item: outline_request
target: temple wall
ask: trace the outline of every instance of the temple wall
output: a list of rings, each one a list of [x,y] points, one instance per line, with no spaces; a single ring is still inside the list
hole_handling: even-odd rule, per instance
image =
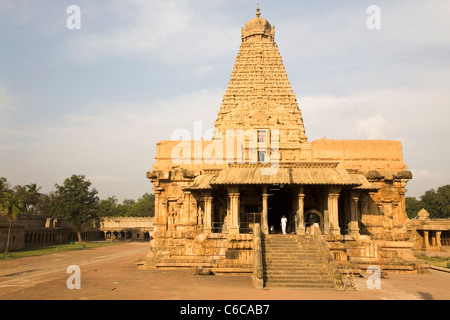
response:
[[[154,217],[113,217],[111,218],[105,218],[101,223],[100,229],[119,228],[117,229],[126,228],[145,228],[150,230],[153,229],[153,223]]]
[[[221,234],[194,232],[167,231],[162,232],[160,231],[156,233],[152,248],[148,255],[143,268],[156,268],[160,269],[169,268],[196,268],[200,266],[211,269],[214,273],[248,273],[252,271],[253,257],[253,235],[249,234]]]
[[[256,151],[267,151],[267,156],[266,160],[270,163],[283,163],[308,162],[312,161],[311,144],[305,143],[293,142],[288,139],[288,133],[280,132],[280,141],[269,141],[266,143],[255,143],[252,149],[247,135],[246,137],[244,151],[242,151],[238,142],[242,142],[240,138],[217,140],[199,140],[179,141],[167,140],[158,142],[157,146],[155,162],[151,170],[169,170],[173,167],[178,166],[191,170],[196,170],[226,168],[228,163],[257,163],[257,155]],[[251,154],[250,149],[254,151]]]
[[[339,162],[339,166],[351,171],[363,174],[371,184],[379,189],[368,192],[361,192],[359,196],[362,232],[371,236],[375,239],[400,240],[405,238],[407,218],[405,204],[406,182],[411,178],[411,174],[407,171],[407,166],[403,163],[402,147],[400,141],[372,140],[334,140],[321,139],[312,142],[312,157],[314,161],[334,161]]]
[[[380,171],[397,171],[406,170],[406,166],[403,161],[401,141],[373,140],[335,140],[321,139],[312,142],[312,155],[313,161],[338,161],[341,165],[347,169],[353,169],[361,171],[379,170]]]

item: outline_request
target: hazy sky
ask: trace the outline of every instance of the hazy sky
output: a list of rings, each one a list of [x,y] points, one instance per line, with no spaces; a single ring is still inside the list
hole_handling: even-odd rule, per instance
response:
[[[344,1],[206,0],[183,1],[117,0],[0,0],[0,173],[13,185],[35,182],[48,192],[73,174],[84,174],[98,190],[101,198],[115,195],[120,200],[139,197],[152,189],[145,173],[152,168],[158,140],[169,140],[174,129],[183,128],[193,132],[194,121],[203,121],[203,130],[212,128],[231,74],[241,40],[240,27],[255,16],[256,2],[261,6],[261,16],[277,27],[275,39],[302,112],[308,139],[386,139],[402,141],[404,160],[414,177],[407,185],[407,196],[420,196],[424,191],[450,183],[449,119],[450,115],[450,9],[449,0]],[[69,29],[67,7],[75,4],[81,9],[79,29]],[[371,4],[380,7],[380,29],[369,29],[366,22],[372,16],[366,10]]]

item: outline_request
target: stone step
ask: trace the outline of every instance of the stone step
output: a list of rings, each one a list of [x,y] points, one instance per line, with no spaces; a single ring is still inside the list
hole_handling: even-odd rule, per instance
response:
[[[276,258],[269,256],[270,257],[264,256],[263,257],[263,262],[272,263],[290,263],[290,262],[299,264],[308,264],[306,263],[313,264],[323,264],[323,260],[320,258],[316,257],[306,258],[286,257],[274,257]]]
[[[297,244],[268,244],[266,243],[261,245],[267,248],[274,248],[278,249],[283,248],[289,249],[308,250],[316,250],[316,246],[305,245]]]
[[[319,252],[316,251],[312,252],[307,252],[297,251],[277,250],[265,250],[264,254],[267,255],[284,255],[301,256],[306,257],[317,256],[321,256]]]
[[[278,258],[299,259],[300,260],[306,259],[307,260],[313,259],[317,259],[321,260],[322,259],[320,255],[318,253],[312,254],[291,253],[276,252],[270,252],[268,253],[264,253],[262,256],[269,259],[269,258],[272,259],[276,260]]]
[[[268,276],[264,276],[263,279],[266,283],[280,283],[284,282],[285,283],[331,283],[332,281],[327,277],[303,277],[297,276],[299,277],[275,276],[270,277]]]
[[[319,276],[315,276],[311,277],[306,275],[300,276],[302,275],[294,275],[290,276],[284,275],[269,275],[263,277],[263,280],[265,280],[268,282],[288,282],[292,283],[293,282],[311,283],[324,282],[331,282],[328,276],[328,275]]]
[[[265,244],[264,247],[272,249],[273,248],[280,249],[281,248],[289,249],[306,250],[316,250],[316,247],[314,246],[310,246],[292,245],[277,245]]]
[[[315,247],[315,245],[313,244],[308,243],[292,242],[265,242],[266,245],[275,246],[292,246],[309,247]]]
[[[275,254],[277,253],[288,254],[298,254],[306,256],[315,255],[319,255],[321,254],[317,251],[302,251],[298,249],[294,250],[284,250],[280,249],[280,250],[269,249],[262,252],[267,253]]]
[[[267,272],[278,271],[280,270],[285,271],[312,272],[310,273],[320,272],[328,270],[323,264],[319,263],[313,264],[307,263],[301,264],[285,263],[275,264],[271,263],[265,264],[264,262],[263,266],[266,270]]]
[[[282,275],[303,276],[310,276],[308,277],[328,275],[327,271],[325,270],[309,271],[311,270],[298,270],[282,269],[278,269],[276,270],[272,270],[265,273],[267,276],[270,275]]]
[[[283,264],[292,263],[298,265],[316,265],[318,264],[323,265],[323,261],[322,260],[317,258],[311,259],[297,259],[285,257],[286,258],[276,258],[278,259],[270,258],[264,258],[263,256],[263,263],[278,264],[278,263]]]
[[[323,262],[304,262],[302,263],[285,261],[281,262],[274,262],[271,261],[267,262],[263,262],[263,267],[265,267],[269,269],[274,268],[289,267],[294,269],[296,268],[300,269],[307,268],[325,268]]]
[[[264,273],[263,278],[266,287],[305,288],[335,288],[330,277],[326,266],[319,252],[316,244],[313,238],[305,238],[305,236],[291,235],[271,235],[262,239],[261,245],[262,249],[263,271]]]
[[[280,255],[285,256],[289,256],[289,255],[297,257],[306,257],[304,258],[316,257],[321,256],[319,252],[315,251],[316,252],[311,252],[291,251],[271,250],[266,250],[266,252],[264,252],[264,255],[269,256],[275,256]]]
[[[292,277],[284,276],[264,276],[263,279],[266,283],[319,283],[332,283],[332,282],[329,277],[325,276],[319,277],[312,277],[290,276]]]
[[[334,287],[333,283],[288,283],[284,282],[276,283],[266,282],[264,287],[271,288],[280,288],[301,289],[306,290],[311,289],[333,289]]]

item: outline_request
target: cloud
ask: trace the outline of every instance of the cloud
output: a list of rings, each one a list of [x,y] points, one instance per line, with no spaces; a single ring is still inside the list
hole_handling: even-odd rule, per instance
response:
[[[122,182],[124,179],[121,177],[114,176],[108,175],[98,175],[96,176],[88,176],[87,179],[91,181],[91,182],[95,184],[99,183],[108,182],[106,183],[113,182]]]
[[[389,127],[388,121],[383,117],[379,115],[375,115],[365,119],[358,119],[355,125],[355,130],[358,137],[364,139],[386,139],[385,129]]]
[[[0,165],[0,172],[6,172],[12,176],[19,176],[27,181],[15,181],[16,184],[25,184],[34,181],[44,186],[47,192],[53,190],[54,183],[60,183],[73,174],[84,174],[94,185],[102,197],[115,195],[119,198],[136,198],[147,192],[151,192],[151,185],[145,176],[147,171],[151,170],[155,155],[157,142],[161,140],[170,140],[172,132],[179,128],[184,128],[193,133],[195,121],[203,121],[203,132],[212,127],[217,111],[220,107],[221,89],[197,91],[162,100],[140,103],[114,102],[102,101],[86,105],[82,111],[65,115],[63,119],[51,126],[41,127],[36,125],[18,129],[21,124],[12,124],[9,129],[9,138],[17,141],[14,145],[0,144],[3,156]]]
[[[68,50],[74,58],[93,62],[106,57],[137,57],[144,60],[155,61],[177,64],[185,64],[191,62],[199,62],[207,59],[216,58],[225,52],[230,54],[236,39],[236,27],[230,24],[220,16],[212,19],[202,11],[196,10],[194,5],[181,0],[153,1],[132,0],[125,3],[121,1],[112,1],[107,3],[105,10],[111,12],[112,18],[106,31],[88,27],[90,19],[95,19],[94,15],[82,18],[87,21],[82,26],[83,31],[70,38],[67,43]]]
[[[9,133],[9,131],[7,127],[9,119],[11,119],[12,115],[17,111],[15,104],[19,99],[19,97],[8,94],[4,88],[0,88],[0,150],[2,150],[1,145],[2,147],[2,142],[6,143]],[[9,143],[8,143],[10,148],[13,146]]]
[[[213,126],[240,41],[240,26],[254,16],[254,4],[233,4],[223,1],[199,1],[191,2],[180,0],[156,1],[139,0],[81,1],[81,31],[68,31],[65,25],[66,8],[70,3],[56,5],[52,4],[8,0],[1,3],[0,14],[6,34],[10,35],[2,66],[6,74],[14,72],[8,81],[8,88],[19,88],[14,92],[0,89],[0,171],[11,177],[12,182],[18,184],[37,182],[49,189],[72,174],[86,174],[101,193],[134,199],[151,188],[145,174],[154,162],[156,142],[170,138],[174,129],[183,128],[193,133],[194,121],[202,120],[205,131]],[[448,56],[450,39],[443,31],[450,27],[448,0],[405,1],[380,1],[381,15],[381,30],[369,31],[366,26],[368,3],[353,1],[344,3],[326,2],[322,4],[287,2],[281,7],[277,1],[267,2],[262,9],[263,16],[276,26],[276,40],[294,90],[298,95],[307,134],[310,141],[326,136],[330,139],[393,139],[402,141],[405,163],[412,168],[420,168],[410,185],[419,190],[432,183],[431,177],[447,168],[450,161],[448,148],[450,104],[449,61]],[[27,49],[30,45],[37,59],[28,59]],[[168,99],[152,100],[145,97],[164,96],[166,91]],[[193,92],[191,88],[208,88]],[[152,77],[143,77],[148,70]],[[134,70],[142,70],[142,74],[135,74]],[[59,72],[66,80],[59,80]]]
[[[413,179],[408,182],[407,189],[407,196],[410,196],[418,198],[422,195],[427,191],[432,189],[436,189],[442,186],[450,184],[450,172],[448,168],[434,169],[417,169],[413,168],[409,170],[413,173]]]
[[[409,88],[402,87],[359,92],[347,95],[312,95],[299,98],[307,134],[313,140],[318,139],[325,135],[329,138],[342,139],[353,139],[357,138],[372,139],[405,139],[422,143],[431,137],[435,137],[434,143],[443,143],[450,134],[450,130],[446,123],[450,115],[450,92],[446,87],[436,85],[435,87]]]
[[[444,169],[439,170],[423,169],[412,169],[409,171],[411,171],[413,175],[415,180],[420,181],[430,181],[443,182],[448,178],[449,172],[448,170]]]
[[[310,141],[318,139],[325,136],[329,139],[377,139],[398,140],[402,143],[404,162],[413,173],[413,179],[407,184],[408,196],[421,196],[426,190],[450,183],[450,174],[448,170],[448,164],[450,160],[450,151],[447,146],[450,135],[450,128],[447,123],[450,116],[450,93],[445,82],[436,81],[434,86],[424,86],[420,88],[410,88],[402,87],[359,92],[347,95],[329,95],[307,96],[299,99],[303,115],[307,135]]]
[[[16,108],[14,104],[19,100],[19,98],[8,93],[7,93],[6,89],[2,88],[0,88],[0,123],[10,114],[15,111],[16,111]]]

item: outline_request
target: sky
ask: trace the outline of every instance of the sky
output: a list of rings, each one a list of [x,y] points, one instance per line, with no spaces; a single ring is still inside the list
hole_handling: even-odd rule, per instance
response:
[[[449,117],[450,113],[450,6],[448,0],[373,0],[319,1],[279,0],[239,1],[175,0],[154,1],[150,0],[0,0],[0,172],[13,186],[36,183],[49,193],[74,173],[85,175],[102,199],[113,196],[121,200],[136,199],[153,189],[145,174],[153,167],[157,141],[169,140],[176,129],[182,128],[194,132],[194,121],[202,121],[204,131],[212,128],[230,77],[241,40],[241,27],[255,16],[257,1],[263,17],[276,27],[275,39],[301,110],[308,139],[384,139],[401,141],[405,163],[413,174],[406,196],[418,197],[427,191],[450,183]],[[80,14],[67,8],[72,5],[78,6]],[[380,11],[367,10],[374,4]]]

